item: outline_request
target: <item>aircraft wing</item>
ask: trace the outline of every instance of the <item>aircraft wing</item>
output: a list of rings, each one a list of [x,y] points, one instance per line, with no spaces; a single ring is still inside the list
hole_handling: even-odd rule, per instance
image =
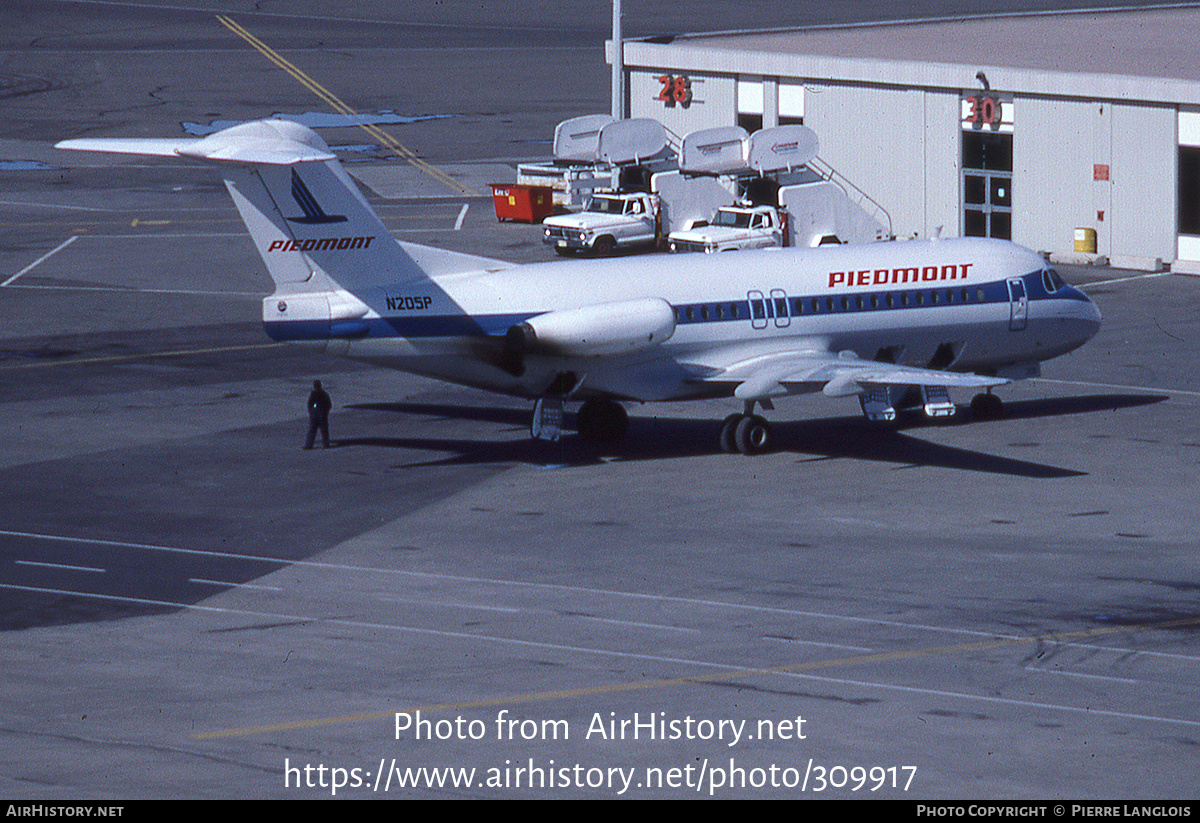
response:
[[[1009,383],[1008,379],[864,360],[851,352],[834,353],[817,351],[775,351],[734,359],[718,356],[707,364],[695,363],[687,364],[702,371],[700,382],[734,384],[734,397],[745,400],[764,399],[786,395],[819,391],[833,397],[858,395],[880,386],[927,386],[985,388]]]

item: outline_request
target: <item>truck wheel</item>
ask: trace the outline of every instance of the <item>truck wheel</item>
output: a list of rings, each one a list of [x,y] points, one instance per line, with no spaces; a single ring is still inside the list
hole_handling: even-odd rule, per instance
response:
[[[597,238],[593,246],[593,250],[597,256],[607,257],[612,255],[616,247],[616,242],[610,235]]]

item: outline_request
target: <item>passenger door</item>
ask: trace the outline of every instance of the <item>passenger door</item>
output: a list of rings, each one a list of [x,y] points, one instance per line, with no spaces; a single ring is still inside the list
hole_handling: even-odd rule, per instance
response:
[[[1023,280],[1018,278],[1008,280],[1008,288],[1010,296],[1010,331],[1018,331],[1026,329],[1028,311],[1028,298]]]

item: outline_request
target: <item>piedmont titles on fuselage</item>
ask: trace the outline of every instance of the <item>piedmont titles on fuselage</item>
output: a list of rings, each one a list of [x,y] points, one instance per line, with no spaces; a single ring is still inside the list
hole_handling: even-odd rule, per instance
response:
[[[888,269],[872,269],[839,271],[829,272],[828,287],[833,288],[840,285],[847,286],[864,286],[966,279],[974,263],[962,263],[937,266],[927,266],[899,267]]]

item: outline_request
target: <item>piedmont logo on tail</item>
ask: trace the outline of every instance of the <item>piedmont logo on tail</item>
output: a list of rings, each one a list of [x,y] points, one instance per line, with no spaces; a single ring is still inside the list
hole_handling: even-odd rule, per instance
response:
[[[306,127],[280,119],[237,125],[201,139],[84,139],[63,141],[58,148],[196,158],[218,168],[276,287],[263,304],[264,328],[273,339],[315,344],[350,358],[536,401],[532,432],[554,440],[560,435],[564,403],[579,401],[578,430],[588,440],[615,440],[624,434],[628,420],[621,402],[737,398],[744,408],[724,421],[718,440],[726,451],[753,454],[769,449],[772,429],[755,407],[771,410],[776,397],[808,393],[857,398],[867,418],[893,420],[898,406],[917,405],[934,418],[955,412],[949,389],[981,390],[971,404],[976,416],[997,415],[1001,405],[992,388],[1039,372],[1040,362],[1071,351],[1095,336],[1101,313],[1082,292],[1064,283],[1039,255],[1006,241],[968,238],[707,255],[658,255],[521,265],[398,241],[391,236],[320,136]],[[294,202],[304,216],[280,211]]]
[[[347,221],[347,217],[342,215],[330,215],[326,214],[294,168],[292,174],[292,187],[291,191],[293,198],[300,207],[304,213],[304,217],[287,218],[292,222],[304,224],[325,223],[338,223]]]

